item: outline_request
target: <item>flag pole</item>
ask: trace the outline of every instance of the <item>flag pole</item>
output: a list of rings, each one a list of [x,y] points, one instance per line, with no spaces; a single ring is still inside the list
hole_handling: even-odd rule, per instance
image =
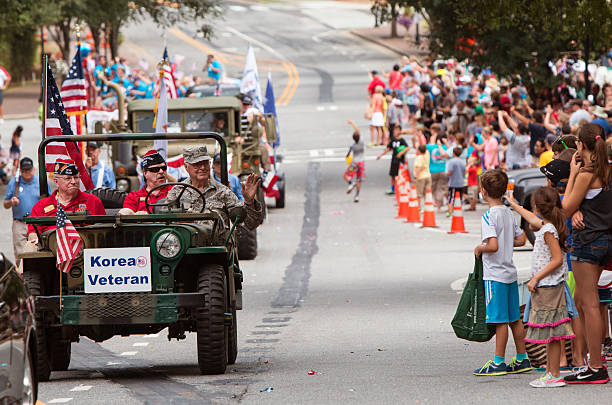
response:
[[[48,55],[44,53],[42,60],[42,78],[41,82],[42,90],[42,105],[43,109],[42,114],[42,140],[44,140],[46,135],[46,129],[47,107],[47,89],[48,73],[47,75],[48,69]]]

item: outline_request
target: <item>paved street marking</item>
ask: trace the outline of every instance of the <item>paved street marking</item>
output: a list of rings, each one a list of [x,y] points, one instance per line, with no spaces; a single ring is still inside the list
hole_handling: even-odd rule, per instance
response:
[[[327,156],[332,156],[334,155],[334,151],[331,149],[325,149],[324,151],[324,155]]]
[[[157,334],[149,334],[142,336],[145,338],[155,338],[159,337],[159,333],[155,333]]]
[[[310,150],[310,157],[318,157],[319,155],[319,151],[317,150]]]
[[[232,11],[238,12],[242,12],[247,10],[247,8],[243,6],[237,5],[230,5],[228,8]]]
[[[132,345],[135,347],[144,347],[149,345],[149,342],[137,342]]]
[[[58,403],[65,403],[69,402],[74,398],[57,398],[53,399],[48,402],[49,404]]]
[[[333,105],[329,107],[329,110],[332,111],[336,111],[338,110],[338,106]]]
[[[137,354],[139,352],[135,351],[126,351],[128,352],[123,352],[119,355],[122,356],[133,356]]]
[[[316,109],[318,111],[324,111],[325,107],[323,106],[317,106]]]
[[[89,385],[82,385],[82,384],[80,385],[75,387],[70,390],[71,391],[73,392],[78,391],[86,391],[90,390],[93,386]]]
[[[115,365],[119,365],[123,363],[119,362],[116,362],[110,361],[105,364],[109,366]]]

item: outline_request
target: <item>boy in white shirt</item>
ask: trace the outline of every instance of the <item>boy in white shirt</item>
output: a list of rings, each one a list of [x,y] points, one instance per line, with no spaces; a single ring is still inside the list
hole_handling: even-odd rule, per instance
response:
[[[474,250],[474,254],[478,257],[482,257],[485,283],[486,311],[487,323],[496,324],[496,350],[495,357],[480,368],[475,370],[473,374],[479,376],[486,376],[522,373],[531,370],[531,365],[527,358],[524,339],[525,335],[525,330],[520,317],[517,272],[512,259],[513,250],[514,246],[523,246],[526,241],[526,236],[517,224],[512,211],[502,203],[502,197],[506,191],[508,182],[508,177],[503,171],[497,169],[488,171],[480,177],[480,185],[481,193],[489,206],[489,210],[483,214],[481,221],[482,242]],[[510,326],[517,350],[517,354],[507,366],[505,362],[505,353],[508,337],[508,326]]]

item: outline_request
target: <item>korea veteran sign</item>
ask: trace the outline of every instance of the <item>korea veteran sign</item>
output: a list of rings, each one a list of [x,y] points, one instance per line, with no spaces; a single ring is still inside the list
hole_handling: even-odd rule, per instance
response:
[[[150,292],[152,288],[150,248],[145,247],[137,248],[120,248],[88,249],[84,250],[85,293],[145,292]]]

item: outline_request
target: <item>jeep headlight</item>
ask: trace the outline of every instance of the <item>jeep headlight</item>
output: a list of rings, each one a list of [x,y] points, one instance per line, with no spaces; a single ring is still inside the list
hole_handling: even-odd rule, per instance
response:
[[[181,249],[181,243],[180,239],[178,235],[172,232],[164,232],[158,236],[155,244],[157,252],[163,257],[168,259],[176,257],[180,253]]]
[[[129,180],[125,179],[118,179],[116,185],[117,190],[125,192],[129,192],[130,187],[130,183]]]

